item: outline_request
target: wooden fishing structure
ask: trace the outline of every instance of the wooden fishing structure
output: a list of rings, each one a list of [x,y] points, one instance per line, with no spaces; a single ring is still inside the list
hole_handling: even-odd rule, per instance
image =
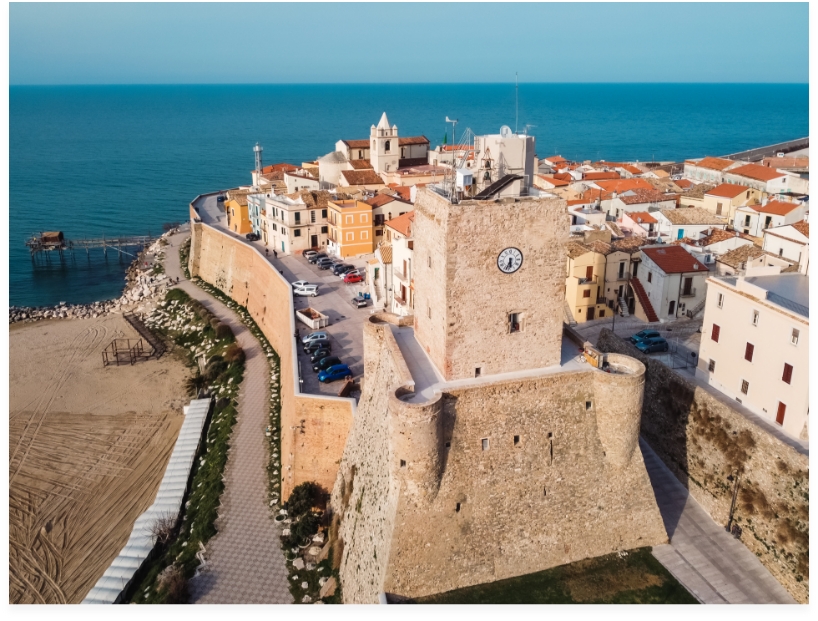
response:
[[[143,248],[158,239],[150,234],[139,236],[122,236],[110,238],[103,237],[90,239],[86,238],[75,240],[66,239],[62,231],[50,231],[32,235],[24,244],[29,248],[33,263],[44,259],[49,262],[54,252],[59,256],[59,260],[63,261],[68,253],[72,258],[75,252],[85,250],[89,258],[91,249],[102,249],[103,253],[107,258],[108,251],[117,252],[120,258],[124,255],[135,259],[135,254],[127,249]]]

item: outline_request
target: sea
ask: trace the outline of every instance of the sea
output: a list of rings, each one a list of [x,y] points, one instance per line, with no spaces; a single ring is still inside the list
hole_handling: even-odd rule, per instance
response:
[[[538,156],[559,154],[569,159],[663,161],[736,152],[808,135],[808,84],[519,84],[450,84],[236,85],[9,87],[9,304],[33,306],[91,302],[119,296],[131,257],[97,251],[34,262],[24,242],[34,233],[59,230],[69,239],[162,234],[163,225],[187,219],[189,202],[198,194],[250,183],[256,142],[262,146],[264,163],[310,161],[334,150],[336,140],[366,138],[384,111],[404,136],[425,134],[433,146],[453,138],[445,117],[457,119],[457,139],[467,127],[477,134],[498,133],[502,124],[536,136]]]

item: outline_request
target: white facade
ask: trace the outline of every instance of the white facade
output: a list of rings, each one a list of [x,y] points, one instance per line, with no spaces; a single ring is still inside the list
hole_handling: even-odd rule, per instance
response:
[[[742,162],[735,162],[725,169],[721,170],[704,166],[699,166],[698,162],[690,161],[685,161],[684,168],[683,177],[696,182],[697,184],[702,183],[707,183],[717,185],[721,184],[724,180],[725,171],[735,167],[741,166]],[[700,161],[708,159],[703,157]]]
[[[675,223],[671,221],[672,213],[670,217],[660,211],[651,213],[658,221],[657,227],[661,236],[667,238],[671,241],[679,240],[685,237],[693,239],[698,239],[702,234],[711,229],[716,229],[725,230],[727,226],[727,221],[723,219],[721,221],[714,219],[709,222],[699,224],[681,223]]]
[[[302,190],[311,190],[316,191],[320,189],[318,179],[314,179],[303,171],[296,172],[298,173],[288,172],[283,173],[288,195],[290,193]]]
[[[809,181],[795,174],[783,171],[778,171],[781,175],[767,181],[751,178],[743,175],[731,173],[729,171],[724,174],[724,182],[742,185],[753,188],[771,195],[787,193],[804,194],[809,194]]]
[[[806,205],[798,203],[789,213],[783,214],[770,213],[763,211],[763,206],[759,206],[762,211],[757,211],[753,206],[746,206],[737,208],[733,224],[734,229],[755,237],[762,237],[766,229],[771,228],[779,227],[797,222],[803,220],[806,213]]]
[[[535,156],[536,142],[534,136],[510,133],[503,134],[493,134],[474,137],[475,156],[475,181],[478,192],[508,174],[516,174],[524,177],[522,187],[532,186],[535,172]]]
[[[656,314],[661,322],[672,321],[680,317],[684,317],[687,310],[693,310],[706,296],[706,283],[709,273],[705,268],[698,270],[680,273],[666,273],[642,251],[641,256],[641,263],[638,268],[637,276],[646,292]]]
[[[370,160],[371,164],[376,173],[384,173],[393,172],[399,168],[400,151],[398,133],[398,129],[396,125],[390,127],[388,119],[385,112],[384,112],[377,126],[371,125],[370,136],[371,155]]]
[[[809,238],[791,225],[786,225],[781,227],[769,228],[764,231],[762,247],[766,252],[800,263],[804,255],[805,247],[809,247]]]
[[[392,250],[392,279],[391,312],[398,315],[413,315],[414,293],[411,286],[413,275],[413,248],[412,237],[408,238],[395,230],[388,227],[390,231]]]
[[[741,278],[711,278],[705,309],[697,376],[760,416],[783,427],[784,431],[795,437],[806,437],[808,428],[809,386],[809,338],[808,277],[799,273]]]
[[[266,196],[267,246],[282,255],[289,255],[313,248],[321,250],[327,246],[327,208],[309,207],[301,198],[295,199],[285,196]]]
[[[319,171],[319,181],[320,189],[325,189],[329,190],[338,186],[341,171],[350,169],[350,165],[346,156],[342,151],[335,151],[321,157],[317,160]]]

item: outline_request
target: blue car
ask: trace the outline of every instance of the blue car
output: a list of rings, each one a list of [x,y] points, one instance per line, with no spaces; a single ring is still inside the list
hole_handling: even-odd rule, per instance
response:
[[[327,369],[322,371],[317,375],[320,382],[327,383],[341,379],[352,378],[352,372],[346,364],[339,364],[331,366]]]
[[[645,339],[660,337],[659,331],[649,329],[645,329],[629,337],[630,343],[636,344]]]
[[[667,352],[669,348],[667,341],[661,337],[652,337],[643,339],[636,344],[637,348],[644,353]]]

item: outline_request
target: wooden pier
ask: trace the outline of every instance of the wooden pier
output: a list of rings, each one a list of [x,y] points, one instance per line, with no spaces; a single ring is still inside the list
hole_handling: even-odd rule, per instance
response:
[[[53,231],[32,235],[25,243],[29,249],[33,261],[42,256],[48,260],[51,254],[56,252],[61,260],[67,252],[73,256],[74,252],[85,250],[89,257],[91,249],[102,249],[103,253],[107,258],[108,251],[117,252],[120,258],[123,254],[134,259],[135,254],[125,249],[143,248],[158,239],[150,234],[141,236],[124,236],[109,238],[104,237],[92,239],[87,238],[75,240],[66,239],[61,231]]]

